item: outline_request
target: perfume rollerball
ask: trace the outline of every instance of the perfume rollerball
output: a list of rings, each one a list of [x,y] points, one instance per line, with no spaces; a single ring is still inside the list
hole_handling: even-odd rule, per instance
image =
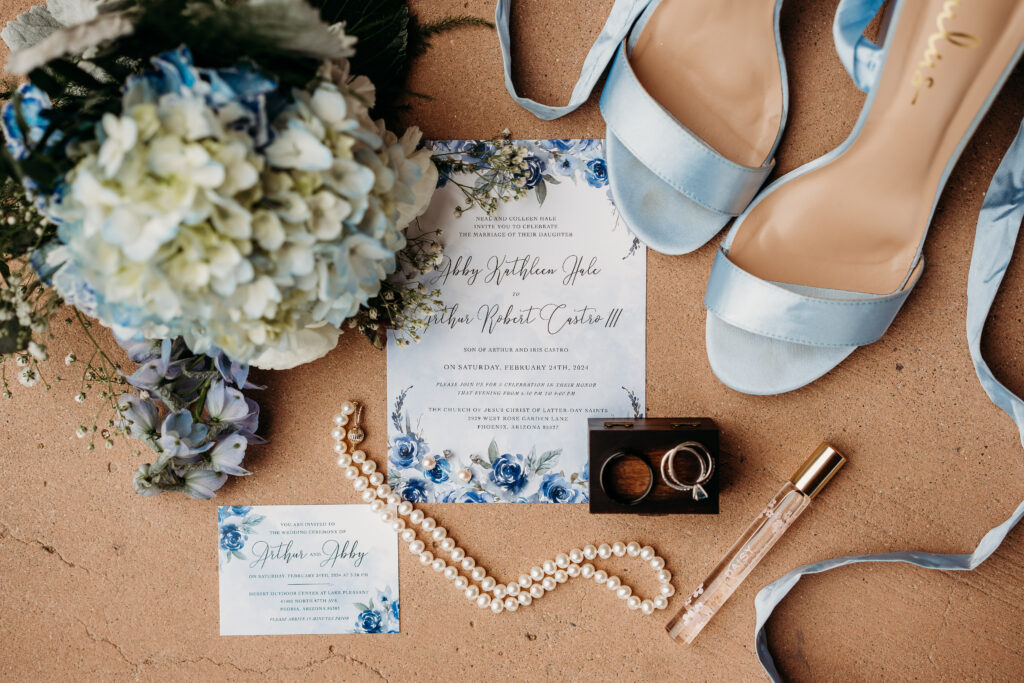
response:
[[[827,443],[822,443],[811,456],[769,502],[754,521],[743,533],[707,578],[687,599],[682,608],[668,624],[667,629],[672,638],[691,643],[710,620],[827,483],[846,462],[846,458]]]

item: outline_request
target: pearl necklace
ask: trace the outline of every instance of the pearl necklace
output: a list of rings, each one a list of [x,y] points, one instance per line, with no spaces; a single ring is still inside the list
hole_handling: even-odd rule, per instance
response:
[[[615,593],[629,609],[647,615],[666,608],[675,590],[664,560],[649,546],[642,546],[637,542],[590,545],[557,554],[553,560],[547,560],[507,584],[499,582],[462,549],[443,527],[393,491],[375,465],[358,446],[366,437],[361,427],[362,405],[355,401],[345,401],[333,419],[335,427],[331,431],[338,464],[361,497],[399,536],[421,563],[439,573],[478,606],[496,614],[528,606],[571,578],[591,579]],[[660,585],[659,594],[652,599],[640,599],[619,577],[595,568],[588,560],[614,556],[639,558],[654,570]],[[416,535],[418,526],[440,551],[449,554],[452,564],[434,555]],[[470,579],[459,572],[459,567],[470,574]],[[346,430],[351,418],[353,425]]]

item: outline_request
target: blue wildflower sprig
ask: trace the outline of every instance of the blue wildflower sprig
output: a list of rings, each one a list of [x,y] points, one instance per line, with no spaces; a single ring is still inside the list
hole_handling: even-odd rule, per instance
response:
[[[243,389],[262,389],[248,381],[248,368],[217,352],[213,355],[193,354],[180,338],[158,341],[120,342],[132,360],[141,365],[126,379],[139,393],[123,393],[117,401],[118,427],[131,437],[141,441],[157,454],[155,460],[139,467],[133,480],[135,491],[149,497],[167,491],[177,491],[194,498],[212,498],[230,475],[245,476],[251,473],[241,466],[247,445],[266,442],[257,435],[259,408],[257,403],[243,394]]]

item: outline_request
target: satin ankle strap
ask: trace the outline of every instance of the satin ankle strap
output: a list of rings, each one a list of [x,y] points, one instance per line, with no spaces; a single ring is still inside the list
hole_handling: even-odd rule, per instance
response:
[[[616,0],[614,5],[601,31],[586,57],[578,80],[574,87],[568,104],[561,106],[547,105],[517,94],[512,78],[512,61],[510,44],[509,23],[512,0],[498,0],[495,15],[495,22],[502,53],[506,87],[510,95],[515,102],[541,119],[549,120],[561,117],[575,110],[588,99],[594,87],[607,66],[614,57],[617,49],[638,17],[650,4],[652,0]]]
[[[1017,136],[998,168],[988,190],[979,218],[969,274],[966,330],[971,357],[980,382],[989,398],[1013,419],[1024,444],[1024,401],[996,379],[982,356],[981,337],[988,314],[1011,258],[1024,215],[1024,121]],[[988,531],[971,553],[947,554],[910,551],[870,555],[855,555],[818,562],[795,569],[759,591],[755,599],[756,621],[755,636],[758,657],[765,670],[774,681],[781,680],[767,644],[765,626],[774,609],[804,575],[819,573],[843,566],[861,562],[901,562],[931,569],[954,570],[972,570],[988,558],[1024,516],[1023,501],[1005,521]]]
[[[867,38],[863,33],[883,5],[885,0],[841,0],[836,11],[833,26],[833,36],[837,52],[845,68],[859,89],[867,93],[875,84],[880,74],[884,51],[882,47]]]

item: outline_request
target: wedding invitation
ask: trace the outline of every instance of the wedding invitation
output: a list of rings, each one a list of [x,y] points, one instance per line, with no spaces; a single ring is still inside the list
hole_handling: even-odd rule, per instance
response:
[[[344,633],[399,633],[399,610],[397,536],[367,505],[309,505],[305,506],[223,506],[218,508],[221,635],[335,634]]]
[[[499,202],[491,215],[467,202],[467,192],[490,178],[486,169],[443,178],[427,212],[408,230],[423,233],[439,230],[445,258],[439,269],[422,277],[425,287],[441,291],[444,309],[433,317],[419,344],[400,346],[392,335],[388,351],[389,444],[388,481],[397,493],[413,502],[587,502],[589,489],[587,417],[636,417],[644,412],[645,364],[645,251],[617,215],[609,193],[602,140],[541,140],[518,142],[527,170],[516,179],[527,195],[514,201]],[[435,152],[472,166],[486,141],[433,142]]]

